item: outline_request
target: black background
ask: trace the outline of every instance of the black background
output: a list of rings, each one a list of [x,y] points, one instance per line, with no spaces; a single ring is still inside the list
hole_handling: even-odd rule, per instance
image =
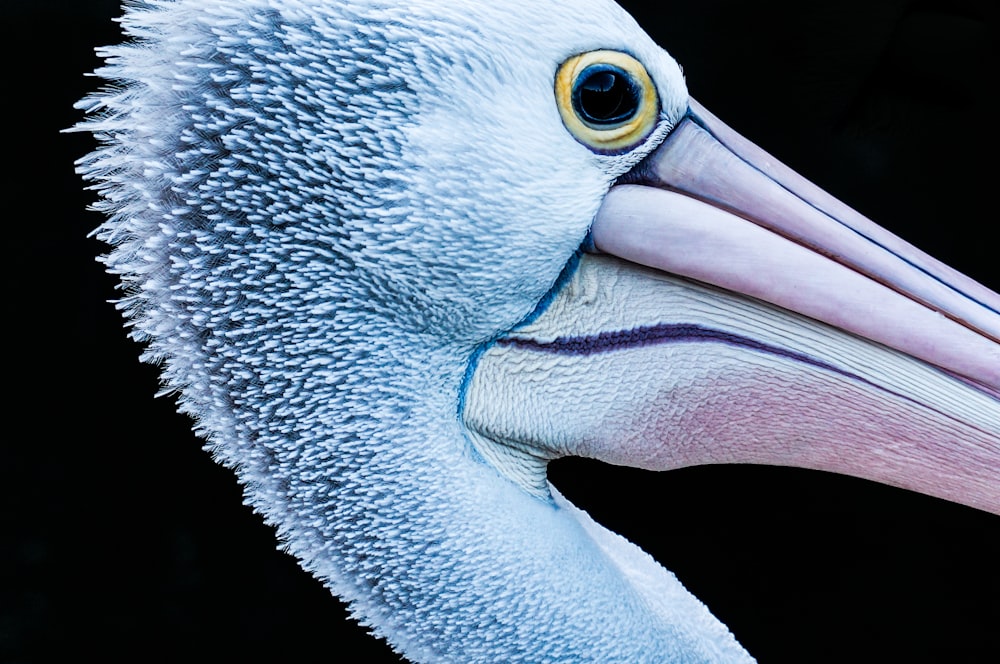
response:
[[[1,459],[0,662],[173,660],[213,656],[229,661],[397,661],[387,647],[347,621],[344,608],[276,546],[271,532],[245,506],[231,473],[214,465],[169,397],[156,399],[156,370],[138,363],[139,346],[127,340],[113,305],[114,282],[93,259],[103,248],[86,234],[100,223],[71,163],[93,147],[88,136],[58,134],[81,117],[70,105],[98,83],[82,75],[97,66],[92,47],[117,41],[117,2],[89,0],[3,0],[2,11],[5,247],[5,428]],[[623,3],[684,66],[692,93],[724,120],[811,179],[890,229],[995,289],[1000,288],[995,197],[997,130],[996,3],[990,0],[950,2],[826,0],[798,5],[710,0],[697,3]],[[556,485],[603,523],[644,547],[702,598],[761,662],[1000,661],[1000,517],[855,479],[789,469],[738,467],[699,468],[658,475],[566,459],[551,468]]]

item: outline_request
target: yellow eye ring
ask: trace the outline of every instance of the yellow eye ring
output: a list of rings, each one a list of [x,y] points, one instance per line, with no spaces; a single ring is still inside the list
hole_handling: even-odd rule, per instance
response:
[[[560,66],[555,78],[555,93],[557,104],[563,123],[577,140],[596,152],[614,154],[625,152],[642,142],[654,129],[659,113],[659,100],[654,84],[642,63],[626,53],[608,50],[595,50],[571,57]]]

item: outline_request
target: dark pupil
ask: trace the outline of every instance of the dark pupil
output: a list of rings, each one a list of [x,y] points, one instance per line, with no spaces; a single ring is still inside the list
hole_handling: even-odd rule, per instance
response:
[[[592,65],[584,70],[577,79],[574,89],[573,100],[576,111],[584,121],[592,125],[604,126],[622,123],[632,118],[638,110],[639,102],[639,94],[630,78],[622,69],[609,65]]]

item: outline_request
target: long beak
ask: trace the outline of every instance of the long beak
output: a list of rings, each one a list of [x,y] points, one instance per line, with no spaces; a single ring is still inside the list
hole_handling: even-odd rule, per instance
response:
[[[629,179],[641,186],[620,186],[611,191],[592,229],[594,245],[599,250],[645,265],[755,297],[886,345],[995,390],[1000,390],[1000,296],[892,235],[809,182],[742,137],[692,99],[689,113],[662,146]]]
[[[659,148],[609,193],[592,227],[593,254],[587,254],[541,315],[508,335],[483,354],[469,384],[463,416],[481,454],[530,491],[544,494],[544,460],[570,454],[657,470],[707,463],[763,463],[829,470],[908,488],[1000,514],[1000,297],[903,242],[793,173],[692,101],[690,112]]]

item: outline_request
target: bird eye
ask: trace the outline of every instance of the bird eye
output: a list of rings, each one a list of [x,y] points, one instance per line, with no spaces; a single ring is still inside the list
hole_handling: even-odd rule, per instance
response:
[[[578,141],[599,153],[622,153],[636,146],[649,135],[655,126],[659,111],[659,102],[656,90],[644,66],[632,56],[616,51],[600,50],[585,53],[572,57],[561,65],[556,75],[555,90],[558,107],[565,125]]]
[[[633,118],[639,109],[640,99],[640,92],[626,72],[615,66],[604,64],[596,64],[588,67],[577,77],[573,89],[573,106],[580,119],[591,128],[598,129],[615,128]]]

